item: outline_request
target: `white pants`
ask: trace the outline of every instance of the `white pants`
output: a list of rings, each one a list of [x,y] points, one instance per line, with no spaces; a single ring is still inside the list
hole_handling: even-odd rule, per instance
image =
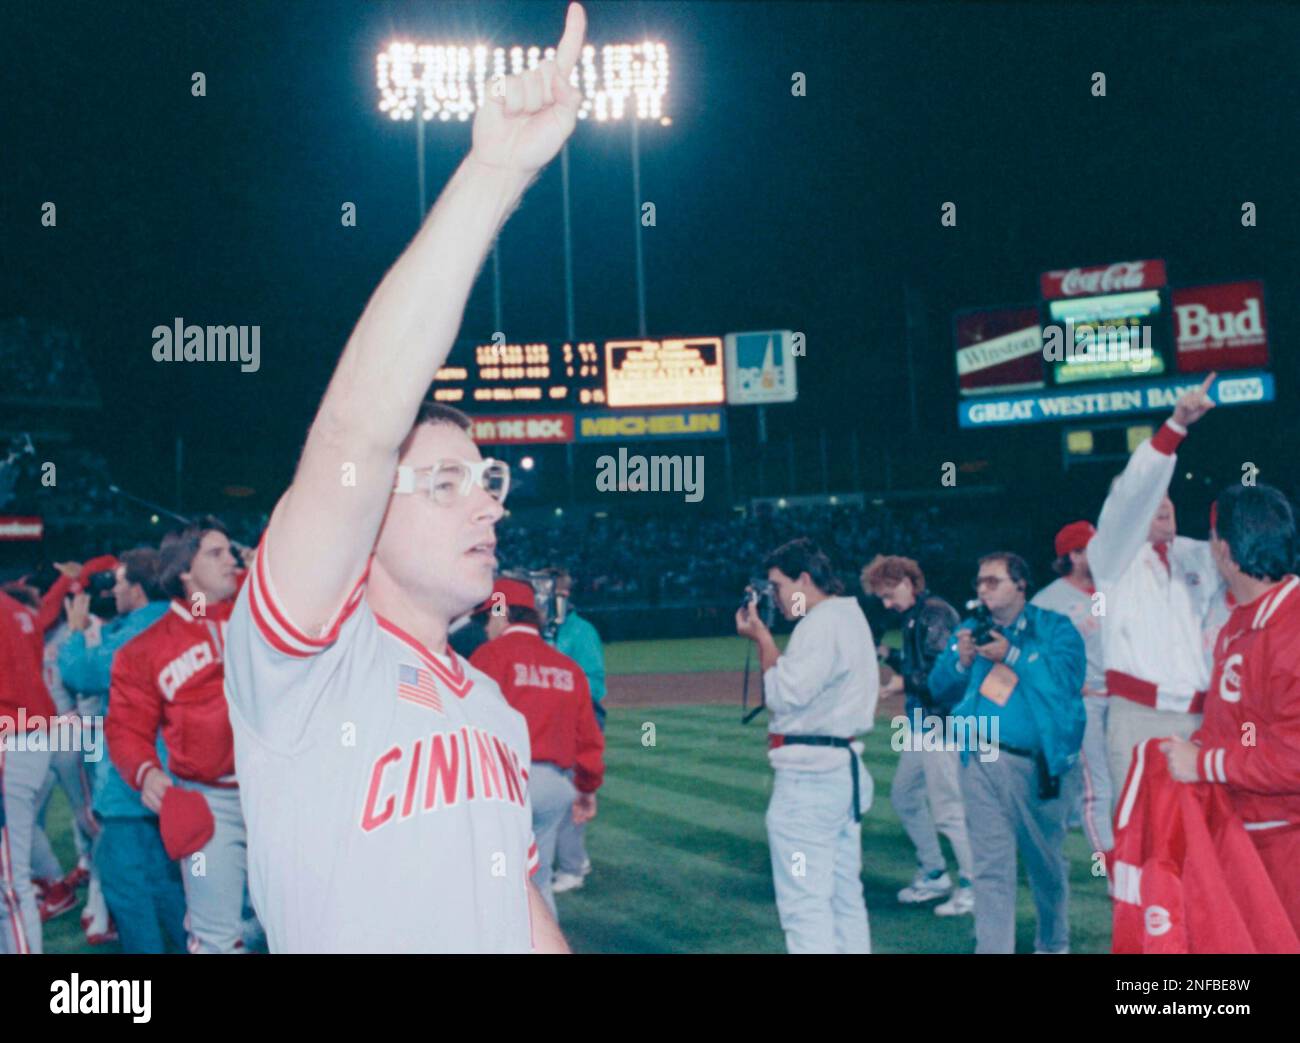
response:
[[[215,821],[214,834],[202,850],[178,861],[187,905],[186,928],[188,936],[187,947],[190,953],[217,954],[238,954],[247,952],[243,938],[243,912],[247,873],[246,832],[237,789],[208,786],[186,780],[178,780],[178,785],[201,793],[207,801]]]
[[[1152,738],[1176,737],[1187,739],[1200,727],[1203,715],[1155,709],[1112,694],[1109,698],[1106,727],[1107,747],[1113,792],[1118,795],[1123,789],[1134,750],[1138,744]]]
[[[3,790],[3,822],[0,826],[0,953],[17,954],[39,954],[43,952],[41,919],[31,876],[31,854],[40,794],[50,767],[51,754],[46,750],[7,750],[0,743],[0,786]]]
[[[846,756],[843,768],[822,772],[776,769],[771,801],[766,816],[778,913],[789,953],[871,953],[870,931],[861,877],[861,827],[852,810],[852,777]],[[859,764],[862,812],[871,806],[873,782],[864,765]]]

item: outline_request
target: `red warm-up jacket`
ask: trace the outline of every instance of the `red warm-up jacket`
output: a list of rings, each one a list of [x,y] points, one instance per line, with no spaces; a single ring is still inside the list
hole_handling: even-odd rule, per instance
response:
[[[1166,759],[1159,749],[1162,739],[1150,739],[1137,746],[1116,811],[1116,838],[1109,870],[1109,886],[1113,900],[1113,953],[1300,953],[1300,942],[1258,851],[1236,814],[1223,786],[1178,783],[1169,775]]]
[[[224,632],[234,601],[209,606],[205,616],[194,617],[181,601],[174,600],[165,615],[122,647],[113,660],[110,687],[110,711],[104,725],[111,760],[126,781],[138,790],[148,767],[159,765],[155,744],[161,726],[171,773],[183,779],[214,785],[235,785],[233,736],[224,691]]]
[[[33,719],[53,717],[58,713],[43,678],[44,633],[58,620],[64,598],[75,582],[72,577],[60,576],[43,598],[39,612],[35,611],[0,591],[0,715],[16,720],[20,707],[34,726],[40,722]]]
[[[469,662],[496,681],[510,705],[527,719],[533,762],[549,762],[564,770],[575,769],[574,784],[581,793],[594,793],[603,782],[603,737],[596,722],[589,686],[585,675],[577,663],[545,642],[535,627],[511,623],[499,637],[477,648]]]

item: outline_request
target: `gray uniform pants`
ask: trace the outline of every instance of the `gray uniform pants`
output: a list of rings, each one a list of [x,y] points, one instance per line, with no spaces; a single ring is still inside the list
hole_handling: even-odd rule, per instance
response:
[[[552,877],[560,826],[565,816],[571,816],[571,808],[578,792],[570,780],[571,774],[548,762],[534,762],[529,787],[533,819],[533,832],[538,849],[539,867],[533,881],[554,915],[556,910],[552,887]]]
[[[891,787],[891,803],[916,850],[917,861],[927,873],[945,870],[946,864],[937,836],[942,833],[952,846],[961,876],[971,879],[972,859],[959,779],[960,752],[955,750],[914,750],[905,748],[901,752],[898,766]]]
[[[3,825],[0,829],[0,954],[42,954],[42,929],[35,892],[31,878],[31,853],[40,793],[49,770],[51,754],[46,750],[6,750],[0,747],[0,784],[3,788]]]
[[[995,760],[984,762],[974,753],[962,768],[961,779],[974,864],[973,886],[977,953],[1014,953],[1017,881],[1017,849],[1022,853],[1039,922],[1034,949],[1044,952],[1068,952],[1068,865],[1063,852],[1069,812],[1077,790],[1078,767],[1062,782],[1060,796],[1050,800],[1039,799],[1035,760],[1001,751]]]
[[[1106,726],[1108,756],[1113,792],[1118,795],[1123,789],[1134,750],[1139,743],[1151,738],[1177,737],[1187,739],[1200,727],[1203,715],[1164,710],[1156,710],[1118,695],[1111,695]]]
[[[211,786],[180,779],[178,785],[201,793],[207,801],[214,819],[214,834],[202,850],[178,861],[187,907],[186,925],[188,952],[202,954],[241,954],[247,951],[243,937],[243,911],[247,874],[246,834],[238,789]]]

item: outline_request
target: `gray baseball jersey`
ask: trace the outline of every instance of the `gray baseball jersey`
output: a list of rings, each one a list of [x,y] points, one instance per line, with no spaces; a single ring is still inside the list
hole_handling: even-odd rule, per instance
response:
[[[527,882],[537,863],[528,790],[530,749],[527,725],[492,680],[452,653],[440,657],[372,610],[364,597],[364,578],[320,636],[310,636],[294,625],[273,591],[264,540],[228,625],[226,684],[248,840],[249,888],[272,952],[527,952],[534,945]]]
[[[1102,695],[1106,690],[1101,641],[1101,617],[1094,613],[1094,603],[1092,595],[1080,589],[1061,576],[1037,593],[1030,601],[1033,605],[1063,614],[1069,618],[1084,640],[1086,656],[1085,694]]]

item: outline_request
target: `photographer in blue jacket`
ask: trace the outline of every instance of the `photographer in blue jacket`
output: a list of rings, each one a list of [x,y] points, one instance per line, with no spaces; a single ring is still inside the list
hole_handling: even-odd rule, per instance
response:
[[[980,604],[974,616],[962,622],[930,673],[930,690],[940,700],[960,699],[952,714],[968,731],[962,754],[961,784],[972,851],[977,953],[1013,953],[1015,944],[1016,853],[1023,855],[1038,918],[1035,952],[1068,952],[1068,867],[1063,850],[1086,718],[1082,695],[1086,661],[1084,643],[1068,617],[1025,603],[1031,577],[1025,560],[1011,552],[997,552],[980,558],[975,588]]]
[[[91,853],[124,953],[164,953],[164,934],[184,951],[185,900],[177,864],[168,858],[159,833],[157,817],[145,808],[138,794],[121,778],[108,755],[95,765],[92,807],[102,826]],[[68,604],[68,620],[74,632],[59,652],[59,667],[65,686],[81,694],[102,696],[107,714],[113,713],[108,698],[112,661],[119,649],[166,614],[169,604],[159,585],[159,554],[150,547],[123,552],[116,567],[113,591],[117,616],[105,624],[89,612],[89,597],[80,594]],[[158,746],[160,761],[166,767],[166,755],[160,738]]]

